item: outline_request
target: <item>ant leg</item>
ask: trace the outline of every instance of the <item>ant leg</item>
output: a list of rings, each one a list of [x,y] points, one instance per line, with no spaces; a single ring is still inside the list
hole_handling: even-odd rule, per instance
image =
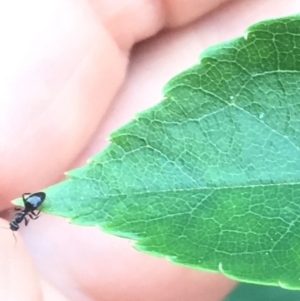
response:
[[[29,218],[28,220],[25,216],[24,218],[25,222],[25,226],[27,226],[29,222]]]
[[[32,212],[28,214],[31,219],[35,220],[40,217],[39,216],[39,215],[41,211],[38,211],[37,213],[33,211]]]
[[[32,193],[23,193],[22,196],[23,201],[25,202],[27,200],[26,196],[28,196]]]
[[[38,216],[41,212],[41,210],[37,211],[39,212],[33,212],[35,211],[29,212],[35,216]]]

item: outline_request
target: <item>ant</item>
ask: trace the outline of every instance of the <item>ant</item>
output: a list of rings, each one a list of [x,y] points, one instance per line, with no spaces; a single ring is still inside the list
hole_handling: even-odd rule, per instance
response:
[[[24,204],[24,209],[17,207],[14,209],[21,212],[16,213],[14,220],[10,222],[9,226],[12,231],[16,231],[19,229],[19,225],[24,219],[26,227],[29,223],[29,219],[25,217],[28,215],[31,219],[35,220],[39,217],[40,211],[36,212],[35,211],[44,201],[47,195],[43,192],[39,192],[35,193],[23,193],[22,197]]]

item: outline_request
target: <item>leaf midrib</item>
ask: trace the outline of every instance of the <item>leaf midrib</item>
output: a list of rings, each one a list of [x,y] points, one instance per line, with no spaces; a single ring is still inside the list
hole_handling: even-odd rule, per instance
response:
[[[137,192],[133,192],[129,194],[122,194],[124,193],[116,194],[103,194],[103,196],[108,197],[135,196],[146,195],[163,193],[176,192],[185,192],[211,190],[216,191],[224,189],[241,189],[241,188],[245,189],[249,188],[266,187],[286,186],[295,185],[299,185],[300,183],[300,179],[299,182],[281,183],[260,184],[242,185],[231,186],[211,187],[207,187],[191,188],[179,189],[159,190],[147,191]]]

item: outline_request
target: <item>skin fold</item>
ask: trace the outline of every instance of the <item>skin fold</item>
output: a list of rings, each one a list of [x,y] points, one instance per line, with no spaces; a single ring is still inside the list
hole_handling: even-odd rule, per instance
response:
[[[160,101],[162,87],[172,76],[196,63],[201,50],[210,45],[241,34],[248,25],[264,18],[280,16],[298,12],[299,2],[295,0],[242,0],[238,1],[204,0],[98,0],[82,1],[58,0],[46,1],[30,0],[25,2],[21,0],[0,4],[0,15],[2,44],[0,60],[0,171],[1,175],[0,190],[1,210],[12,208],[10,200],[28,191],[37,191],[62,179],[65,171],[85,163],[88,157],[102,149],[108,143],[107,138],[110,132],[134,117],[135,113]],[[17,232],[15,240],[6,220],[0,220],[1,233],[0,238],[0,299],[8,301],[64,300],[87,301],[95,300],[114,301],[138,300],[149,301],[186,300],[219,301],[234,287],[235,282],[219,274],[200,271],[169,263],[166,259],[153,257],[136,251],[128,240],[110,236],[93,227],[81,227],[72,225],[62,218],[42,214],[40,218]]]

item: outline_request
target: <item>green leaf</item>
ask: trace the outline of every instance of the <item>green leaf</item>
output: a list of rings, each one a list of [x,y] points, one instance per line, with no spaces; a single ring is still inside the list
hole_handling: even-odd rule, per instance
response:
[[[288,288],[300,288],[300,112],[300,16],[290,17],[262,22],[250,27],[244,36],[210,47],[203,52],[199,63],[172,79],[164,88],[164,100],[156,106],[139,114],[135,119],[112,134],[111,143],[102,153],[91,158],[86,166],[67,173],[69,179],[46,190],[48,197],[44,207],[47,212],[68,217],[74,223],[85,225],[96,225],[111,233],[136,240],[136,249],[160,256],[165,256],[174,262],[198,268],[219,272],[241,281],[277,285]]]
[[[233,291],[229,296],[224,299],[224,301],[300,301],[300,291],[293,291],[282,289],[283,288],[265,286],[249,284],[239,284]]]

